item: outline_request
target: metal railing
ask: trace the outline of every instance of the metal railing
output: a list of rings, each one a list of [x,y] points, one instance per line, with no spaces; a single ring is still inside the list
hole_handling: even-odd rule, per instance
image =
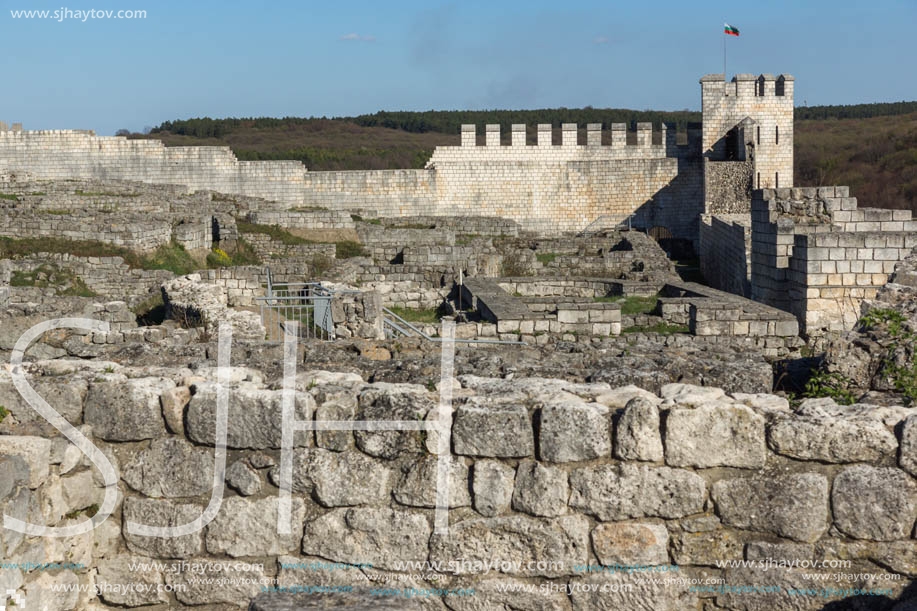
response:
[[[265,270],[266,279],[265,296],[254,298],[260,309],[261,320],[266,332],[266,342],[282,342],[286,331],[288,321],[298,322],[298,335],[300,339],[312,339],[331,340],[335,339],[335,333],[331,307],[335,292],[317,282],[281,283],[275,285],[269,266]]]
[[[383,321],[386,337],[391,338],[402,336],[405,337],[420,337],[428,341],[440,343],[443,342],[443,338],[430,336],[414,325],[389,309],[383,307],[384,316]],[[488,344],[528,345],[526,342],[518,341],[494,340],[480,339],[455,339],[454,343]]]
[[[287,321],[294,321],[298,323],[298,339],[312,339],[331,340],[335,338],[334,326],[331,313],[332,296],[315,294],[304,291],[300,294],[296,294],[292,291],[282,291],[288,294],[259,297],[255,299],[260,309],[261,320],[266,332],[266,342],[282,342],[287,329]]]

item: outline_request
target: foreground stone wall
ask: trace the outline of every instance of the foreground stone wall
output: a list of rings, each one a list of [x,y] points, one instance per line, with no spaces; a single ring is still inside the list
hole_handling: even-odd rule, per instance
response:
[[[4,531],[5,558],[12,563],[70,561],[83,566],[53,571],[0,569],[0,585],[25,597],[26,608],[189,607],[203,604],[242,609],[265,587],[466,589],[466,596],[424,596],[422,609],[679,609],[818,609],[845,596],[840,589],[873,589],[870,608],[889,608],[915,576],[912,537],[917,516],[917,417],[905,409],[858,405],[840,408],[828,400],[810,400],[792,410],[784,398],[769,395],[725,394],[722,390],[669,383],[658,396],[641,389],[536,378],[508,380],[458,375],[451,428],[449,533],[433,533],[438,434],[413,431],[318,431],[293,438],[292,533],[277,535],[282,391],[257,370],[236,366],[231,373],[225,497],[218,515],[203,530],[170,539],[132,535],[125,522],[162,526],[184,524],[201,515],[211,496],[216,399],[215,368],[138,368],[107,362],[57,360],[27,365],[29,380],[63,416],[99,446],[118,471],[116,513],[88,535],[40,540]],[[101,503],[107,486],[94,467],[18,398],[8,373],[0,369],[0,400],[10,411],[0,436],[0,508],[4,513],[55,527],[87,520],[81,511]],[[305,370],[296,377],[295,408],[298,420],[438,420],[438,394],[416,384],[367,384],[358,375]],[[827,582],[836,593],[792,596],[786,589],[823,588]],[[51,585],[90,585],[89,592],[54,593]],[[616,565],[645,567],[641,572],[601,570]],[[771,585],[768,595],[734,590]],[[792,562],[819,563],[815,568],[785,568]],[[662,584],[649,579],[679,577]]]

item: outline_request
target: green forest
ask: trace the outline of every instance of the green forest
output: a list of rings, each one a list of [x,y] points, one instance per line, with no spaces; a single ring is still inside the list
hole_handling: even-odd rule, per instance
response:
[[[208,118],[166,121],[146,135],[132,134],[132,138],[156,138],[168,145],[227,145],[242,160],[299,160],[311,170],[422,168],[436,146],[458,144],[461,124],[476,124],[481,138],[484,124],[499,123],[504,141],[508,142],[511,124],[527,124],[531,143],[537,123],[550,123],[557,131],[562,123],[576,123],[582,128],[588,123],[601,123],[606,131],[612,123],[626,123],[632,131],[638,122],[651,122],[657,131],[662,123],[674,124],[679,131],[702,119],[700,112],[586,108],[570,109],[391,112],[385,111],[352,117]],[[795,185],[848,184],[863,206],[917,209],[917,102],[797,107],[795,111]]]

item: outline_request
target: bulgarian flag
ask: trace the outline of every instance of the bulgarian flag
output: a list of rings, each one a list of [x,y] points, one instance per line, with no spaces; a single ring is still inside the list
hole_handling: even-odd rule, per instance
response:
[[[724,33],[728,35],[732,35],[738,37],[739,35],[739,29],[724,22]]]

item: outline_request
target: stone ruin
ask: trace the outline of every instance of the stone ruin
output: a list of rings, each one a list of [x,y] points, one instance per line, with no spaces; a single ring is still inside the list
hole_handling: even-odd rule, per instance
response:
[[[0,530],[0,589],[30,609],[278,609],[330,607],[447,610],[724,609],[913,608],[917,519],[917,258],[911,213],[861,208],[846,187],[786,188],[792,184],[792,77],[738,75],[732,82],[702,79],[704,125],[690,127],[684,140],[641,123],[631,143],[624,126],[589,125],[582,139],[575,126],[537,129],[534,143],[523,126],[513,126],[508,143],[489,125],[480,144],[473,126],[463,127],[460,146],[438,148],[425,170],[310,173],[294,162],[239,162],[224,149],[194,149],[73,132],[0,131],[0,242],[13,256],[0,260],[0,357],[8,362],[22,333],[47,319],[84,318],[107,323],[107,331],[62,327],[41,333],[25,352],[22,367],[0,367],[0,512],[18,519],[57,528],[92,519],[114,491],[115,510],[91,532],[54,539]],[[22,398],[13,381],[19,373],[73,427],[94,443],[117,470],[114,482]],[[218,333],[223,322],[232,330],[226,463],[217,461]],[[222,508],[201,530],[172,538],[137,535],[127,522],[164,527],[201,518],[212,497],[216,468]],[[283,339],[297,328],[292,412],[315,427],[285,436]],[[791,384],[799,368],[850,382],[819,398],[803,398]],[[277,532],[283,452],[292,453],[291,533]],[[448,534],[436,532],[439,466],[449,474]],[[453,377],[443,375],[443,329],[454,328]],[[693,250],[700,260],[693,273],[678,255]],[[182,257],[182,270],[166,261],[164,253]],[[651,579],[676,568],[678,580]],[[830,585],[819,595],[790,594]]]

